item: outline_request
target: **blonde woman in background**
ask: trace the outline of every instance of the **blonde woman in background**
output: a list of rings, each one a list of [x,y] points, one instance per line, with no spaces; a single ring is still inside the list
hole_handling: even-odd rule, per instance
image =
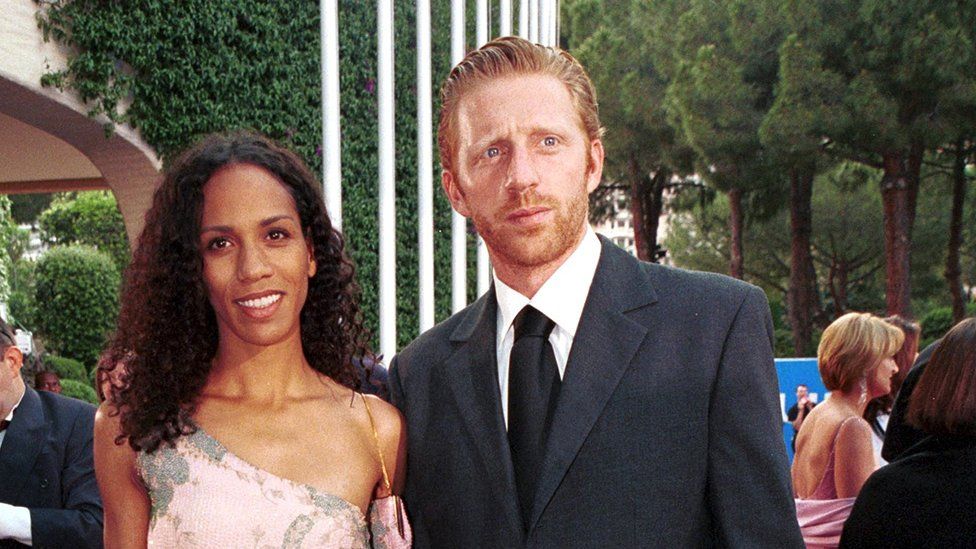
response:
[[[837,547],[844,524],[860,488],[877,467],[872,444],[872,429],[862,416],[869,401],[890,391],[892,377],[899,370],[892,357],[902,346],[904,336],[901,330],[868,313],[848,313],[835,321],[824,331],[818,350],[818,367],[825,386],[831,393],[823,403],[812,410],[798,433],[792,475],[799,522],[807,547]]]

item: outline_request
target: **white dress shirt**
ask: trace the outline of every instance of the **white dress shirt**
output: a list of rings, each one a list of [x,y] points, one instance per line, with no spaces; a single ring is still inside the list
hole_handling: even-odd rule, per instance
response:
[[[508,382],[511,351],[514,343],[513,320],[526,305],[531,305],[553,321],[555,326],[549,337],[554,353],[560,378],[564,377],[567,362],[589,290],[598,264],[602,245],[593,230],[588,225],[586,232],[577,248],[540,288],[531,300],[504,283],[493,273],[495,289],[498,306],[496,340],[496,353],[502,410],[506,424],[508,419]]]

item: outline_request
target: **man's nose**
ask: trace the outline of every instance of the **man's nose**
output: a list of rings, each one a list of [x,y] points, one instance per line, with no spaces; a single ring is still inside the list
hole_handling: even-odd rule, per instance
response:
[[[515,146],[511,149],[509,162],[507,168],[506,189],[517,194],[521,194],[537,185],[539,180],[539,176],[535,160],[530,152],[525,147],[519,146]]]
[[[272,271],[267,255],[267,251],[262,247],[258,245],[242,245],[238,256],[237,275],[239,280],[244,281],[251,281],[260,279],[270,275]]]

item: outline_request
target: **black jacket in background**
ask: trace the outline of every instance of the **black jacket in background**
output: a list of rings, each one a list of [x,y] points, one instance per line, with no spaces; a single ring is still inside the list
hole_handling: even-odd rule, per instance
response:
[[[844,528],[840,546],[844,548],[899,548],[903,547],[976,548],[976,443],[976,438],[941,438],[932,436],[927,438],[907,451],[896,461],[876,471],[867,481],[859,494]]]
[[[0,502],[28,508],[30,512],[33,548],[75,548],[102,547],[102,530],[103,512],[93,466],[93,427],[95,408],[88,403],[48,392],[37,392],[28,386],[6,432],[0,451]],[[0,540],[0,549],[25,547],[11,540]]]

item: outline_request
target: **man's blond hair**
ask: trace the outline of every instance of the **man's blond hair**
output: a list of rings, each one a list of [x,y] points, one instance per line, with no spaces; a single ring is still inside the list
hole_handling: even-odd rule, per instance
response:
[[[450,73],[441,89],[442,104],[438,130],[438,143],[442,169],[452,172],[457,151],[457,131],[456,124],[458,105],[464,95],[483,82],[515,75],[548,75],[556,78],[565,85],[570,94],[581,125],[589,140],[599,139],[603,133],[598,114],[598,106],[595,88],[581,65],[569,53],[559,49],[542,46],[517,37],[503,37],[491,41],[480,48],[469,53]]]

